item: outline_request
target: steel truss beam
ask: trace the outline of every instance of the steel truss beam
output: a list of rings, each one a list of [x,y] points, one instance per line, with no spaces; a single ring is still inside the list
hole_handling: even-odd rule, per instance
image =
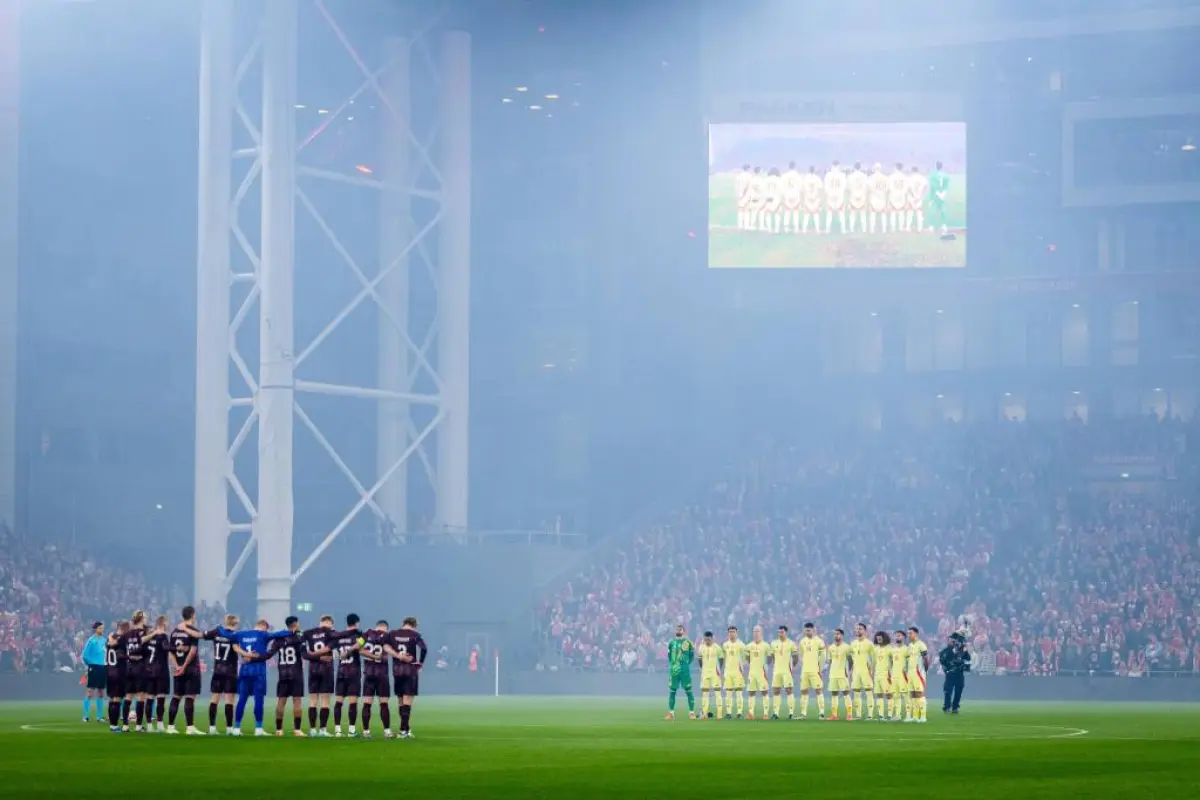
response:
[[[17,436],[16,415],[17,411],[18,269],[18,202],[20,57],[19,36],[21,3],[0,3],[0,526],[16,526]]]
[[[291,586],[366,509],[390,538],[407,532],[406,466],[415,457],[435,494],[438,527],[450,533],[467,529],[469,333],[470,47],[468,35],[451,31],[438,38],[439,61],[430,40],[440,15],[433,15],[406,39],[388,40],[382,66],[370,68],[324,0],[312,0],[312,7],[357,67],[363,82],[312,130],[296,136],[297,0],[266,0],[261,32],[234,67],[234,0],[205,0],[201,49],[195,530],[196,600],[221,603],[257,548],[259,615],[276,622],[289,613]],[[292,438],[296,420],[326,454],[359,498],[294,570],[292,555]],[[360,288],[308,342],[293,342],[294,233],[297,225],[310,225],[325,238]],[[383,109],[384,148],[379,176],[350,175],[303,165],[296,158],[364,96]],[[376,386],[351,385],[302,376],[313,355],[350,316],[374,305],[379,317],[379,357]],[[306,393],[377,401],[377,465],[371,480],[360,479],[304,407]],[[381,217],[378,269],[356,261],[315,201],[311,181],[333,181],[378,193]],[[440,90],[441,112],[423,134],[414,127],[410,91],[412,65],[423,65]],[[418,263],[437,293],[437,311],[432,323],[417,331],[408,315],[410,260]],[[257,484],[252,494],[234,466],[255,431],[258,439]],[[257,191],[261,209],[258,250],[238,219],[241,205]],[[239,91],[259,61],[263,84],[260,114],[250,114]],[[257,364],[245,357],[239,344],[256,308],[259,333]],[[414,222],[410,202],[416,197],[436,207],[419,228]],[[249,533],[232,567],[226,568],[230,533]],[[252,147],[233,150],[234,119],[249,137]],[[229,438],[233,409],[247,409],[233,437]],[[233,244],[247,268],[236,272],[230,263]],[[249,160],[234,189],[232,164]],[[231,371],[242,386],[230,392]],[[437,442],[436,459],[428,452],[430,439]],[[429,407],[419,421],[412,408]]]

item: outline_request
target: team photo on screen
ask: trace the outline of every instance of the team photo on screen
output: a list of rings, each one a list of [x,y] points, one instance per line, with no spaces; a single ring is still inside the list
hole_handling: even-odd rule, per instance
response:
[[[770,124],[714,124],[709,127],[709,266],[732,268],[950,268],[966,266],[966,125],[958,122],[920,122],[912,123]]]

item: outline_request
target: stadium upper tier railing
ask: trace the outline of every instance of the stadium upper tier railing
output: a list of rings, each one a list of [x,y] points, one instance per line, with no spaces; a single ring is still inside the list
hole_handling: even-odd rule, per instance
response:
[[[396,543],[459,546],[485,544],[512,544],[553,546],[574,549],[582,549],[587,546],[588,536],[582,533],[532,529],[528,530],[514,529],[502,529],[500,530],[475,530],[454,532],[445,530],[411,531],[405,534],[398,534],[392,539]]]

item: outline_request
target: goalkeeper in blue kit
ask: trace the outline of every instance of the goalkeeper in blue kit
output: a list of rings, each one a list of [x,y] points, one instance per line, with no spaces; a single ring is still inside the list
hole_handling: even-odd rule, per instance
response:
[[[243,659],[238,672],[238,699],[235,712],[235,722],[231,732],[234,736],[240,735],[245,708],[250,697],[254,698],[255,736],[265,736],[264,723],[264,708],[267,685],[266,665],[270,640],[291,635],[289,630],[271,632],[269,623],[260,619],[253,630],[242,631],[220,630],[220,634],[233,640],[235,652]]]

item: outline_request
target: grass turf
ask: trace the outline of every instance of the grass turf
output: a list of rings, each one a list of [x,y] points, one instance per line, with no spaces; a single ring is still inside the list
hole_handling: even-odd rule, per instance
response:
[[[663,703],[641,699],[517,698],[422,698],[414,716],[414,741],[193,738],[109,733],[106,727],[79,721],[79,704],[0,704],[0,797],[136,798],[146,796],[221,798],[227,793],[256,799],[328,794],[483,798],[664,796],[695,793],[721,798],[797,797],[814,791],[844,798],[903,798],[947,792],[977,800],[993,798],[1164,798],[1193,796],[1200,759],[1200,706],[972,704],[954,718],[933,710],[925,726],[886,723],[729,721],[662,721]]]

